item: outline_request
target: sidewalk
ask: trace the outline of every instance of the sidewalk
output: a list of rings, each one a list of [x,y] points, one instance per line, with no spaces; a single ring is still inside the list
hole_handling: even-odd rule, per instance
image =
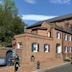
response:
[[[44,69],[40,69],[32,72],[44,72],[46,70],[58,67],[65,65],[70,63],[71,62],[68,62],[58,65],[50,67]]]

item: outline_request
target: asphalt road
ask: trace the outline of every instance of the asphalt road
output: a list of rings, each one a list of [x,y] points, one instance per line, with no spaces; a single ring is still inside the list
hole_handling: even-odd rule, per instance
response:
[[[47,70],[43,71],[46,72],[72,72],[72,64],[68,64],[58,67]]]

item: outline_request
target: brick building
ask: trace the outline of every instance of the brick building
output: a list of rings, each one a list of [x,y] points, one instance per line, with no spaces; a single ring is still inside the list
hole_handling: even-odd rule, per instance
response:
[[[39,22],[33,25],[27,27],[24,34],[22,34],[14,36],[14,38],[13,42],[16,43],[15,48],[19,51],[20,49],[20,52],[17,53],[19,53],[22,71],[30,72],[30,70],[32,71],[37,69],[39,68],[44,69],[42,68],[50,67],[54,65],[57,65],[61,63],[64,63],[64,59],[71,58],[72,54],[72,29],[71,31],[72,23],[72,14],[67,15],[63,16],[62,16],[47,20]]]

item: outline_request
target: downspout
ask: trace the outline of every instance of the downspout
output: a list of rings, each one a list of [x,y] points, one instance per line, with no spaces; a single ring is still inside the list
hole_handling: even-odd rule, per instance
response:
[[[63,31],[62,34],[62,55],[63,61],[65,59],[64,56],[65,58],[64,53],[63,51],[65,50],[63,50],[64,48],[63,42],[64,43],[63,39],[64,41],[63,36]]]

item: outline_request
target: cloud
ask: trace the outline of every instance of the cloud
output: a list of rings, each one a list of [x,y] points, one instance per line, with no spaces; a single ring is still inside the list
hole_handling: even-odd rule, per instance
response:
[[[51,3],[63,4],[70,4],[71,0],[50,0]]]
[[[36,4],[36,0],[23,0],[27,3],[32,4]]]
[[[40,21],[53,18],[57,16],[51,16],[39,15],[35,15],[29,14],[31,15],[23,15],[22,18],[24,20],[30,20],[34,21],[32,20],[36,21]]]

